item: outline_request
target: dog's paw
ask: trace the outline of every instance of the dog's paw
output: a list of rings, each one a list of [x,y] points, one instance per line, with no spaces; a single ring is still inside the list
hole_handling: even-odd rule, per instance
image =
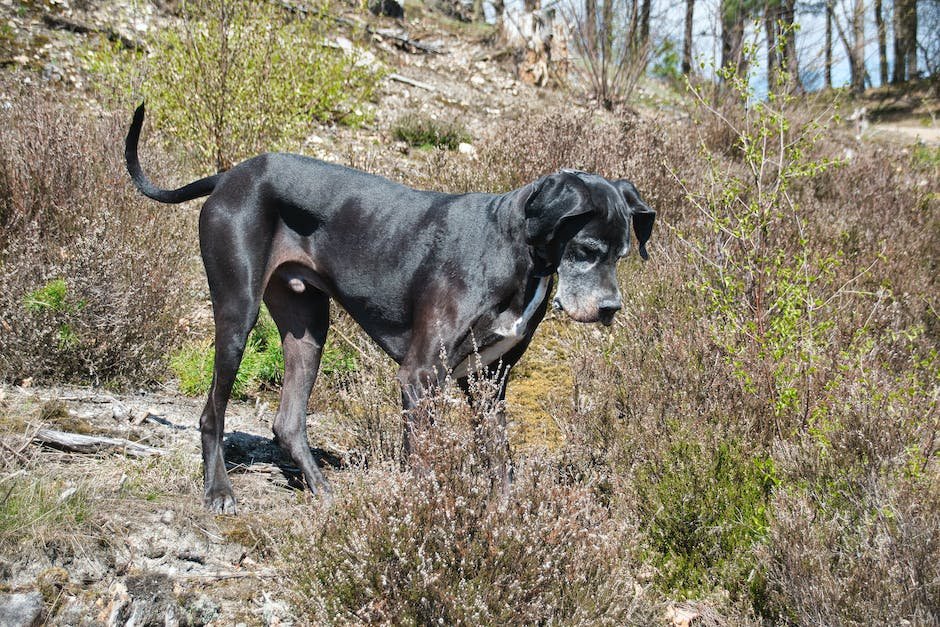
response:
[[[315,487],[311,487],[310,493],[313,499],[319,501],[320,505],[326,508],[332,507],[334,503],[333,491],[331,485],[324,479],[321,481],[317,482]]]
[[[316,496],[320,501],[322,507],[327,508],[331,508],[334,504],[335,500],[331,490],[327,489],[321,489]]]
[[[235,499],[232,493],[215,493],[211,494],[206,494],[204,501],[204,505],[209,512],[216,514],[235,515],[237,512]]]

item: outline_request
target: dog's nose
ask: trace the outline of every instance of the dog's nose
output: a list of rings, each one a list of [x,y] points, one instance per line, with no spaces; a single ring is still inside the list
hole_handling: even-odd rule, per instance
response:
[[[622,308],[622,302],[618,299],[611,299],[601,302],[599,305],[599,312],[602,317],[607,318],[611,317]]]

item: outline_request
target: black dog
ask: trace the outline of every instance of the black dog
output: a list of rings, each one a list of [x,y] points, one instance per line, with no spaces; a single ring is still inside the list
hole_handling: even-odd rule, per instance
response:
[[[278,440],[302,471],[310,490],[330,499],[331,490],[312,457],[306,437],[306,410],[328,329],[330,298],[335,299],[398,364],[405,418],[404,454],[411,455],[419,400],[449,375],[463,385],[474,364],[499,377],[501,400],[508,371],[521,357],[546,311],[554,273],[560,278],[554,305],[577,321],[610,324],[621,305],[615,263],[629,251],[631,222],[642,258],[656,217],[629,181],[610,181],[592,174],[564,169],[504,195],[475,193],[456,195],[415,190],[374,175],[293,154],[264,154],[175,190],[157,189],[143,173],[136,153],[145,110],[142,104],[136,111],[125,144],[127,169],[140,192],[162,203],[177,203],[208,195],[199,219],[200,244],[214,311],[216,356],[212,386],[200,421],[205,481],[205,505],[214,512],[235,512],[234,492],[225,470],[222,444],[225,410],[248,336],[265,301],[282,337],[286,367],[280,405],[273,427]],[[500,470],[504,487],[509,478],[505,464]]]

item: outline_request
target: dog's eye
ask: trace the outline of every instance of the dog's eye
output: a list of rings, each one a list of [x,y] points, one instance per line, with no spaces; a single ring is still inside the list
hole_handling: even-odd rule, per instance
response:
[[[600,256],[600,252],[595,249],[582,246],[576,246],[572,249],[571,256],[572,260],[576,262],[588,262],[596,260]]]

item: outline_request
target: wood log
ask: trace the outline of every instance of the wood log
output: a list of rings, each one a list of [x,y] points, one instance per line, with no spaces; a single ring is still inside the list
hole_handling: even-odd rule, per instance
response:
[[[33,441],[54,448],[70,452],[85,454],[94,454],[108,451],[119,452],[136,457],[165,454],[163,450],[120,438],[114,438],[99,436],[93,436],[47,429],[39,429],[33,437]]]

